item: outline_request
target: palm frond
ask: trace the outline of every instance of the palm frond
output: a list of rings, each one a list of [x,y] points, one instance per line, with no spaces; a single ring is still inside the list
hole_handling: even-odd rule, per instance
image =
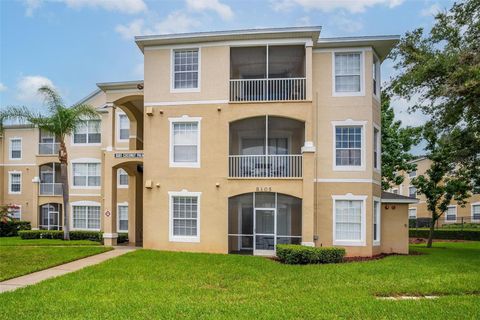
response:
[[[4,109],[5,110],[0,110],[0,123],[3,129],[4,121],[10,120],[14,120],[25,121],[38,126],[39,123],[44,121],[44,117],[39,113],[35,113],[30,110],[24,106],[11,106]]]
[[[38,89],[38,92],[42,94],[45,97],[45,101],[49,109],[49,110],[52,114],[56,112],[58,108],[63,107],[65,107],[63,100],[56,90],[48,86],[43,86]]]

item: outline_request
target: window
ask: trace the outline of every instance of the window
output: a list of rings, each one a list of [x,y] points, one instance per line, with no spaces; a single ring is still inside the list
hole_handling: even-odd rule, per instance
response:
[[[117,212],[118,220],[118,231],[121,232],[128,232],[128,205],[126,204],[120,204],[119,203]]]
[[[101,144],[101,124],[100,120],[85,120],[75,131],[73,135],[73,144]]]
[[[100,187],[100,163],[73,163],[73,187]]]
[[[100,205],[72,205],[73,223],[73,228],[75,229],[96,230],[100,230]]]
[[[21,206],[17,205],[11,205],[9,208],[9,214],[12,219],[22,220],[21,219]]]
[[[357,167],[362,166],[362,127],[358,126],[336,126],[335,129],[335,166]]]
[[[373,241],[374,245],[379,245],[380,243],[381,223],[381,212],[380,201],[376,199],[373,203]]]
[[[416,198],[417,194],[417,191],[415,187],[414,186],[410,186],[409,189],[409,197]]]
[[[415,208],[410,208],[408,209],[409,219],[416,219],[417,217],[417,209]]]
[[[128,187],[128,175],[126,171],[124,169],[120,168],[117,171],[117,183],[118,187]]]
[[[374,96],[379,97],[380,89],[380,62],[376,55],[374,54],[373,53],[372,73],[372,80],[373,78],[372,88]]]
[[[417,173],[417,171],[415,170],[413,171],[412,171],[408,173],[410,178],[416,177]]]
[[[334,245],[359,246],[365,246],[365,204],[366,196],[356,196],[348,195],[346,196],[333,196],[334,203],[333,207],[334,213],[333,221],[334,225]]]
[[[22,173],[20,172],[9,172],[9,194],[20,194],[21,192],[21,185]]]
[[[118,118],[119,136],[119,140],[128,140],[129,138],[129,133],[130,123],[127,115],[125,114],[119,114]]]
[[[173,89],[178,90],[199,89],[199,49],[184,49],[180,50],[173,50]]]
[[[399,194],[399,190],[397,189],[392,189],[392,193],[397,194]]]
[[[361,61],[362,53],[358,52],[338,52],[334,54],[334,82],[335,93],[356,93],[360,94],[363,90],[361,82],[361,73],[362,65]]]
[[[177,193],[173,192],[169,192],[170,198],[170,241],[191,242],[199,242],[200,212],[200,193],[182,192]]]
[[[10,160],[20,160],[22,157],[22,139],[20,138],[13,138],[11,139],[10,140]]]
[[[373,140],[374,148],[373,160],[374,162],[374,169],[380,170],[381,145],[380,131],[375,126],[374,128]]]
[[[471,208],[472,214],[472,220],[478,221],[479,219],[480,221],[480,203],[474,203]]]
[[[200,123],[199,118],[189,118],[191,119],[185,118],[180,118],[180,120],[171,119],[171,135],[170,158],[170,167],[200,167]]]
[[[445,218],[446,222],[455,222],[457,219],[457,210],[456,206],[449,206],[445,214],[446,215]]]

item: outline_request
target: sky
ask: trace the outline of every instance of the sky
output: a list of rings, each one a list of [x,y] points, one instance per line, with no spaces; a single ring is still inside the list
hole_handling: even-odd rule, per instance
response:
[[[96,89],[95,83],[143,79],[143,55],[134,42],[134,35],[140,35],[271,27],[308,26],[322,26],[321,37],[401,34],[419,27],[429,30],[433,25],[435,12],[450,8],[453,1],[443,0],[261,0],[177,0],[173,1],[125,0],[0,0],[0,108],[10,105],[24,105],[38,109],[43,102],[37,93],[38,87],[47,84],[57,89],[68,104],[73,104]],[[425,118],[421,115],[411,115],[406,112],[408,101],[395,100],[393,104],[397,118],[403,121],[404,125],[420,125]],[[392,61],[386,60],[382,65],[382,82],[386,84],[394,72]]]

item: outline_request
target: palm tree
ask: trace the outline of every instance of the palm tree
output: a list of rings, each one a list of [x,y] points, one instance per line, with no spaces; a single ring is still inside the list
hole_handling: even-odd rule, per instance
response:
[[[69,107],[65,105],[61,97],[54,89],[47,86],[43,86],[37,90],[44,96],[48,111],[46,114],[33,112],[26,107],[20,107],[12,106],[0,111],[0,126],[8,119],[13,120],[21,120],[26,121],[38,127],[39,129],[47,131],[55,135],[59,141],[60,145],[58,155],[61,171],[61,179],[63,195],[63,207],[64,217],[63,222],[64,240],[70,240],[69,231],[68,206],[69,200],[68,165],[68,154],[65,143],[66,136],[72,134],[78,127],[82,125],[84,120],[98,119],[99,115],[95,108],[89,105],[83,104],[79,104]]]

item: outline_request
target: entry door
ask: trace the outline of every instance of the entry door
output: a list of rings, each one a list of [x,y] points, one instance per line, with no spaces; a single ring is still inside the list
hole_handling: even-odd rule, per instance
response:
[[[275,255],[275,243],[276,209],[265,209],[255,209],[254,228],[254,255],[262,255],[271,256]]]

